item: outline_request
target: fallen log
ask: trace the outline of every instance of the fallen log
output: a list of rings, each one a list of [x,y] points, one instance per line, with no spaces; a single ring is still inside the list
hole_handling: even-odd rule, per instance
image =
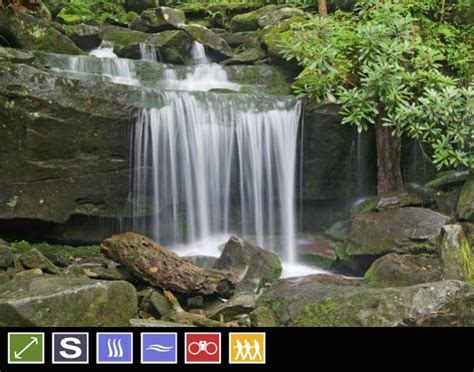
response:
[[[231,275],[214,269],[203,269],[182,258],[148,238],[134,233],[125,233],[106,239],[101,245],[101,250],[106,256],[119,263],[134,276],[153,286],[182,294],[197,295],[216,295],[228,298],[232,296],[236,285]]]

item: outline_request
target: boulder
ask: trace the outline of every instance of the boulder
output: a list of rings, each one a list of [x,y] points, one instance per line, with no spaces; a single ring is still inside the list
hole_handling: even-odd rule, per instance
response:
[[[0,268],[7,268],[13,265],[15,257],[11,249],[7,243],[1,240],[0,241]]]
[[[225,33],[219,34],[227,43],[230,47],[235,48],[243,45],[251,47],[259,47],[260,45],[259,40],[258,42],[260,36],[259,32],[251,31],[247,31],[243,32]]]
[[[38,250],[34,248],[20,257],[20,261],[23,266],[28,269],[40,269],[45,272],[52,274],[59,274],[60,272],[58,268],[46,257]]]
[[[259,29],[259,19],[275,10],[281,8],[276,5],[268,5],[266,6],[251,12],[234,16],[231,21],[231,28],[233,32],[249,31],[253,31]]]
[[[130,319],[136,316],[137,310],[137,298],[135,289],[131,284],[121,281],[105,282],[82,278],[51,277],[43,275],[17,277],[0,287],[0,326],[5,327],[98,327],[127,326]]]
[[[140,44],[144,43],[148,40],[149,34],[143,32],[130,30],[126,28],[108,25],[101,27],[99,35],[101,39],[113,44],[115,53],[122,58],[129,58],[140,59]]]
[[[124,6],[125,10],[135,12],[139,14],[148,9],[152,8],[156,8],[160,6],[160,1],[158,0],[125,0],[124,2]]]
[[[261,28],[272,26],[292,17],[300,17],[308,19],[312,16],[308,13],[307,13],[300,9],[289,7],[283,7],[270,12],[258,18],[258,26]]]
[[[278,323],[276,317],[272,310],[266,307],[258,307],[249,314],[250,315],[251,325],[254,327],[277,327]]]
[[[82,266],[82,267],[86,276],[93,279],[104,280],[119,280],[128,281],[136,284],[136,281],[131,274],[119,266],[117,267],[107,267],[97,266],[87,267],[87,265]]]
[[[278,279],[281,274],[282,270],[281,262],[278,256],[257,246],[246,240],[233,236],[228,241],[221,255],[214,265],[214,268],[230,272],[238,281],[236,289],[236,293],[254,293],[265,286],[265,284],[270,283]]]
[[[194,326],[203,327],[217,327],[217,328],[226,326],[226,324],[222,322],[210,319],[202,315],[184,312],[177,312],[171,316],[171,320],[177,323]]]
[[[2,39],[7,41],[8,46],[31,50],[37,50],[46,52],[67,54],[72,55],[78,55],[84,53],[69,38],[57,30],[48,22],[42,19],[30,15],[19,10],[13,10],[14,8],[9,11],[15,11],[13,15],[8,14],[4,11],[0,10],[0,35]]]
[[[67,36],[79,47],[84,50],[91,50],[98,47],[101,43],[101,39],[99,36],[100,28],[97,26],[82,24],[76,25],[68,25],[64,26],[64,30]]]
[[[419,255],[414,255],[406,254],[402,255],[394,253],[390,253],[375,260],[364,276],[367,283],[371,285],[380,287],[405,286],[438,281],[443,279],[439,257],[423,254]]]
[[[461,191],[457,205],[457,214],[458,218],[462,220],[466,220],[474,222],[474,176],[472,176],[468,179],[467,179]]]
[[[233,52],[229,45],[219,35],[205,27],[197,24],[192,24],[184,25],[184,24],[179,27],[188,34],[195,40],[218,53],[223,56],[228,57],[233,57]]]
[[[206,311],[208,317],[212,319],[224,319],[224,321],[229,321],[233,320],[237,316],[243,314],[248,314],[255,309],[256,305],[257,296],[244,294],[245,295],[237,295],[227,301],[223,303],[218,304],[212,307]]]
[[[444,279],[451,279],[467,281],[474,281],[474,261],[469,244],[464,234],[462,226],[458,224],[451,225],[447,225],[443,227],[444,235],[440,248],[440,258]]]
[[[327,237],[333,240],[338,241],[344,241],[348,239],[350,232],[351,226],[351,222],[350,220],[346,220],[344,221],[339,221],[330,226],[324,233]]]
[[[250,64],[263,60],[266,56],[265,51],[259,47],[255,48],[245,49],[235,54],[235,56],[229,59],[224,61],[223,64],[227,65]]]
[[[363,286],[357,286],[348,279],[342,279],[328,278],[324,281],[316,276],[281,280],[261,296],[257,302],[258,306],[266,306],[273,310],[279,322],[286,325],[312,327],[383,327],[406,326],[472,326],[474,322],[474,287],[463,282],[449,280],[404,287],[382,288],[370,288]]]
[[[334,245],[332,241],[319,237],[318,238],[309,242],[305,243],[298,243],[298,260],[307,264],[313,266],[323,269],[327,269],[331,267],[336,261],[337,257],[334,250]]]
[[[257,301],[257,307],[267,307],[273,311],[280,325],[289,325],[308,304],[316,301],[323,300],[328,297],[333,297],[342,293],[353,291],[362,291],[364,283],[362,279],[351,279],[337,275],[318,274],[301,277],[289,278],[282,279],[273,284],[268,290],[264,291]]]
[[[165,296],[161,293],[151,288],[138,292],[139,308],[146,313],[152,315],[154,318],[159,319],[167,317],[171,312],[173,310]]]
[[[391,209],[379,212],[372,212],[358,215],[352,222],[351,232],[346,250],[350,256],[379,256],[384,254],[393,252],[400,253],[430,253],[438,251],[442,235],[442,227],[449,222],[451,218],[429,209],[411,207],[403,208]]]
[[[132,28],[141,31],[151,33],[175,29],[184,24],[186,20],[184,12],[180,10],[167,7],[157,7],[157,8],[145,10],[137,20],[132,23]]]
[[[172,30],[170,31],[166,31],[151,35],[148,39],[147,43],[154,46],[160,53],[163,62],[167,63],[184,64],[189,58],[189,52],[194,39],[187,33],[181,30]]]

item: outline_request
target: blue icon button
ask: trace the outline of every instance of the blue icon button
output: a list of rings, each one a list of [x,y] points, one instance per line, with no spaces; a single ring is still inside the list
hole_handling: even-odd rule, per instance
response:
[[[133,333],[97,333],[97,364],[133,364]]]
[[[141,333],[141,360],[142,364],[177,364],[177,333]]]

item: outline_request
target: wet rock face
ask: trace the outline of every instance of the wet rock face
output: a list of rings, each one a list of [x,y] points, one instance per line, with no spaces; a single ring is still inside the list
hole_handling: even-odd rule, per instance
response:
[[[124,210],[123,205],[128,193],[129,167],[129,150],[127,141],[130,121],[136,111],[132,106],[140,95],[131,87],[114,85],[101,82],[70,80],[54,74],[40,67],[35,60],[14,55],[3,60],[0,53],[0,123],[0,137],[11,139],[3,143],[0,155],[0,220],[24,219],[63,223],[76,213],[97,213],[104,206],[108,214],[116,216],[117,210]],[[12,59],[21,58],[21,63],[8,62]]]
[[[80,326],[127,326],[130,319],[136,316],[137,310],[137,297],[135,288],[129,283],[121,281],[105,282],[82,278],[51,277],[42,275],[33,275],[15,278],[0,287],[0,326],[7,326],[54,327],[61,326],[65,327]]]
[[[268,283],[272,282],[280,277],[282,270],[281,262],[278,256],[255,245],[243,239],[233,236],[225,246],[221,256],[215,263],[214,268],[216,269],[230,272],[238,281],[236,289],[236,293],[254,293],[263,287]]]

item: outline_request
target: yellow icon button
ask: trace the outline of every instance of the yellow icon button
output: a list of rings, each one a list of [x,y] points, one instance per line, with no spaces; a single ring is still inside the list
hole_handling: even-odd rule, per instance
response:
[[[229,364],[264,364],[266,361],[265,354],[266,350],[265,333],[229,333]]]

